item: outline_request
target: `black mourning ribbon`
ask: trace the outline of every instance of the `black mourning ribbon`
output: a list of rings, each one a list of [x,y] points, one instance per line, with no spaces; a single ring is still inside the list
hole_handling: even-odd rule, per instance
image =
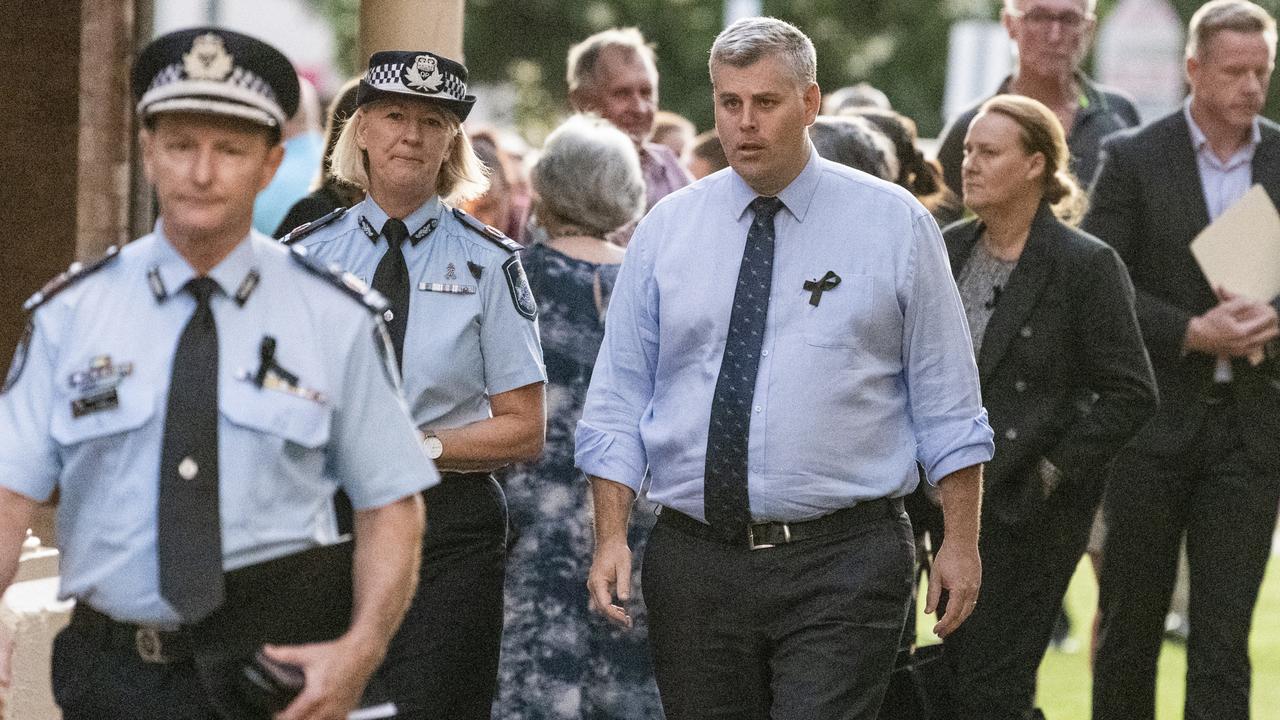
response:
[[[748,488],[748,444],[754,394],[771,290],[775,240],[774,216],[783,205],[776,197],[758,197],[751,203],[754,219],[748,233],[732,307],[724,353],[713,397],[704,470],[704,508],[707,521],[716,532],[730,542],[745,543],[751,518]]]
[[[410,286],[408,269],[401,247],[408,237],[408,231],[402,220],[390,218],[384,223],[382,234],[387,240],[388,248],[376,268],[372,284],[373,288],[382,294],[387,300],[391,315],[386,324],[395,352],[397,367],[401,367],[410,298]]]
[[[820,279],[814,280],[808,280],[804,282],[803,289],[811,292],[809,304],[815,307],[819,306],[822,294],[827,291],[832,290],[840,284],[841,278],[829,269]]]
[[[223,604],[222,548],[219,515],[218,413],[218,336],[209,300],[218,287],[215,281],[206,276],[190,280],[183,288],[196,299],[196,309],[180,336],[173,359],[160,462],[157,545],[160,593],[186,623],[196,623]]]

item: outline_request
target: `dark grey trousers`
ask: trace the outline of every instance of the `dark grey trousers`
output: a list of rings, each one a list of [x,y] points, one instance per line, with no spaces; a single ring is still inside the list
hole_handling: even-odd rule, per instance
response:
[[[910,523],[904,512],[869,520],[849,531],[755,551],[696,538],[659,521],[649,540],[642,567],[656,677],[667,720],[874,720],[883,700],[906,615],[912,586],[914,547]]]

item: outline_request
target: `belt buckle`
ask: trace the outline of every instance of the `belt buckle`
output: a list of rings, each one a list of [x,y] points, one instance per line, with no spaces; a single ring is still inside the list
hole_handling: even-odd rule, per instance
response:
[[[776,547],[778,543],[757,543],[754,534],[755,525],[748,525],[748,533],[749,549],[753,551],[762,549],[766,549]],[[791,542],[789,524],[784,522],[780,524],[783,530],[783,538],[782,543],[785,544]]]
[[[172,658],[164,652],[163,642],[161,640],[160,633],[157,629],[149,627],[139,627],[135,634],[135,649],[142,660],[147,663],[162,664],[170,662]]]

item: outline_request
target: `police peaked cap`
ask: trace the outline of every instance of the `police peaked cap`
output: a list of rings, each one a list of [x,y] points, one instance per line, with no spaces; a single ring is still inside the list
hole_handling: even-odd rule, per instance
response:
[[[139,116],[145,118],[163,112],[190,112],[235,117],[278,129],[296,112],[299,100],[298,78],[292,64],[280,51],[258,39],[221,28],[201,27],[172,32],[155,39],[141,51],[133,68],[132,85]]]
[[[462,64],[428,51],[384,51],[375,53],[370,57],[368,69],[361,80],[357,94],[357,106],[383,99],[401,99],[415,97],[443,105],[461,121],[466,119],[476,99],[474,95],[467,94],[467,70]]]

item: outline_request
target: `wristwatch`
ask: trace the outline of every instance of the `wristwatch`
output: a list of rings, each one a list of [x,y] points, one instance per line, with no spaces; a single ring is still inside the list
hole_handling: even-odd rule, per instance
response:
[[[429,458],[433,460],[440,458],[443,452],[443,444],[436,434],[432,431],[426,431],[423,437],[423,444]]]

